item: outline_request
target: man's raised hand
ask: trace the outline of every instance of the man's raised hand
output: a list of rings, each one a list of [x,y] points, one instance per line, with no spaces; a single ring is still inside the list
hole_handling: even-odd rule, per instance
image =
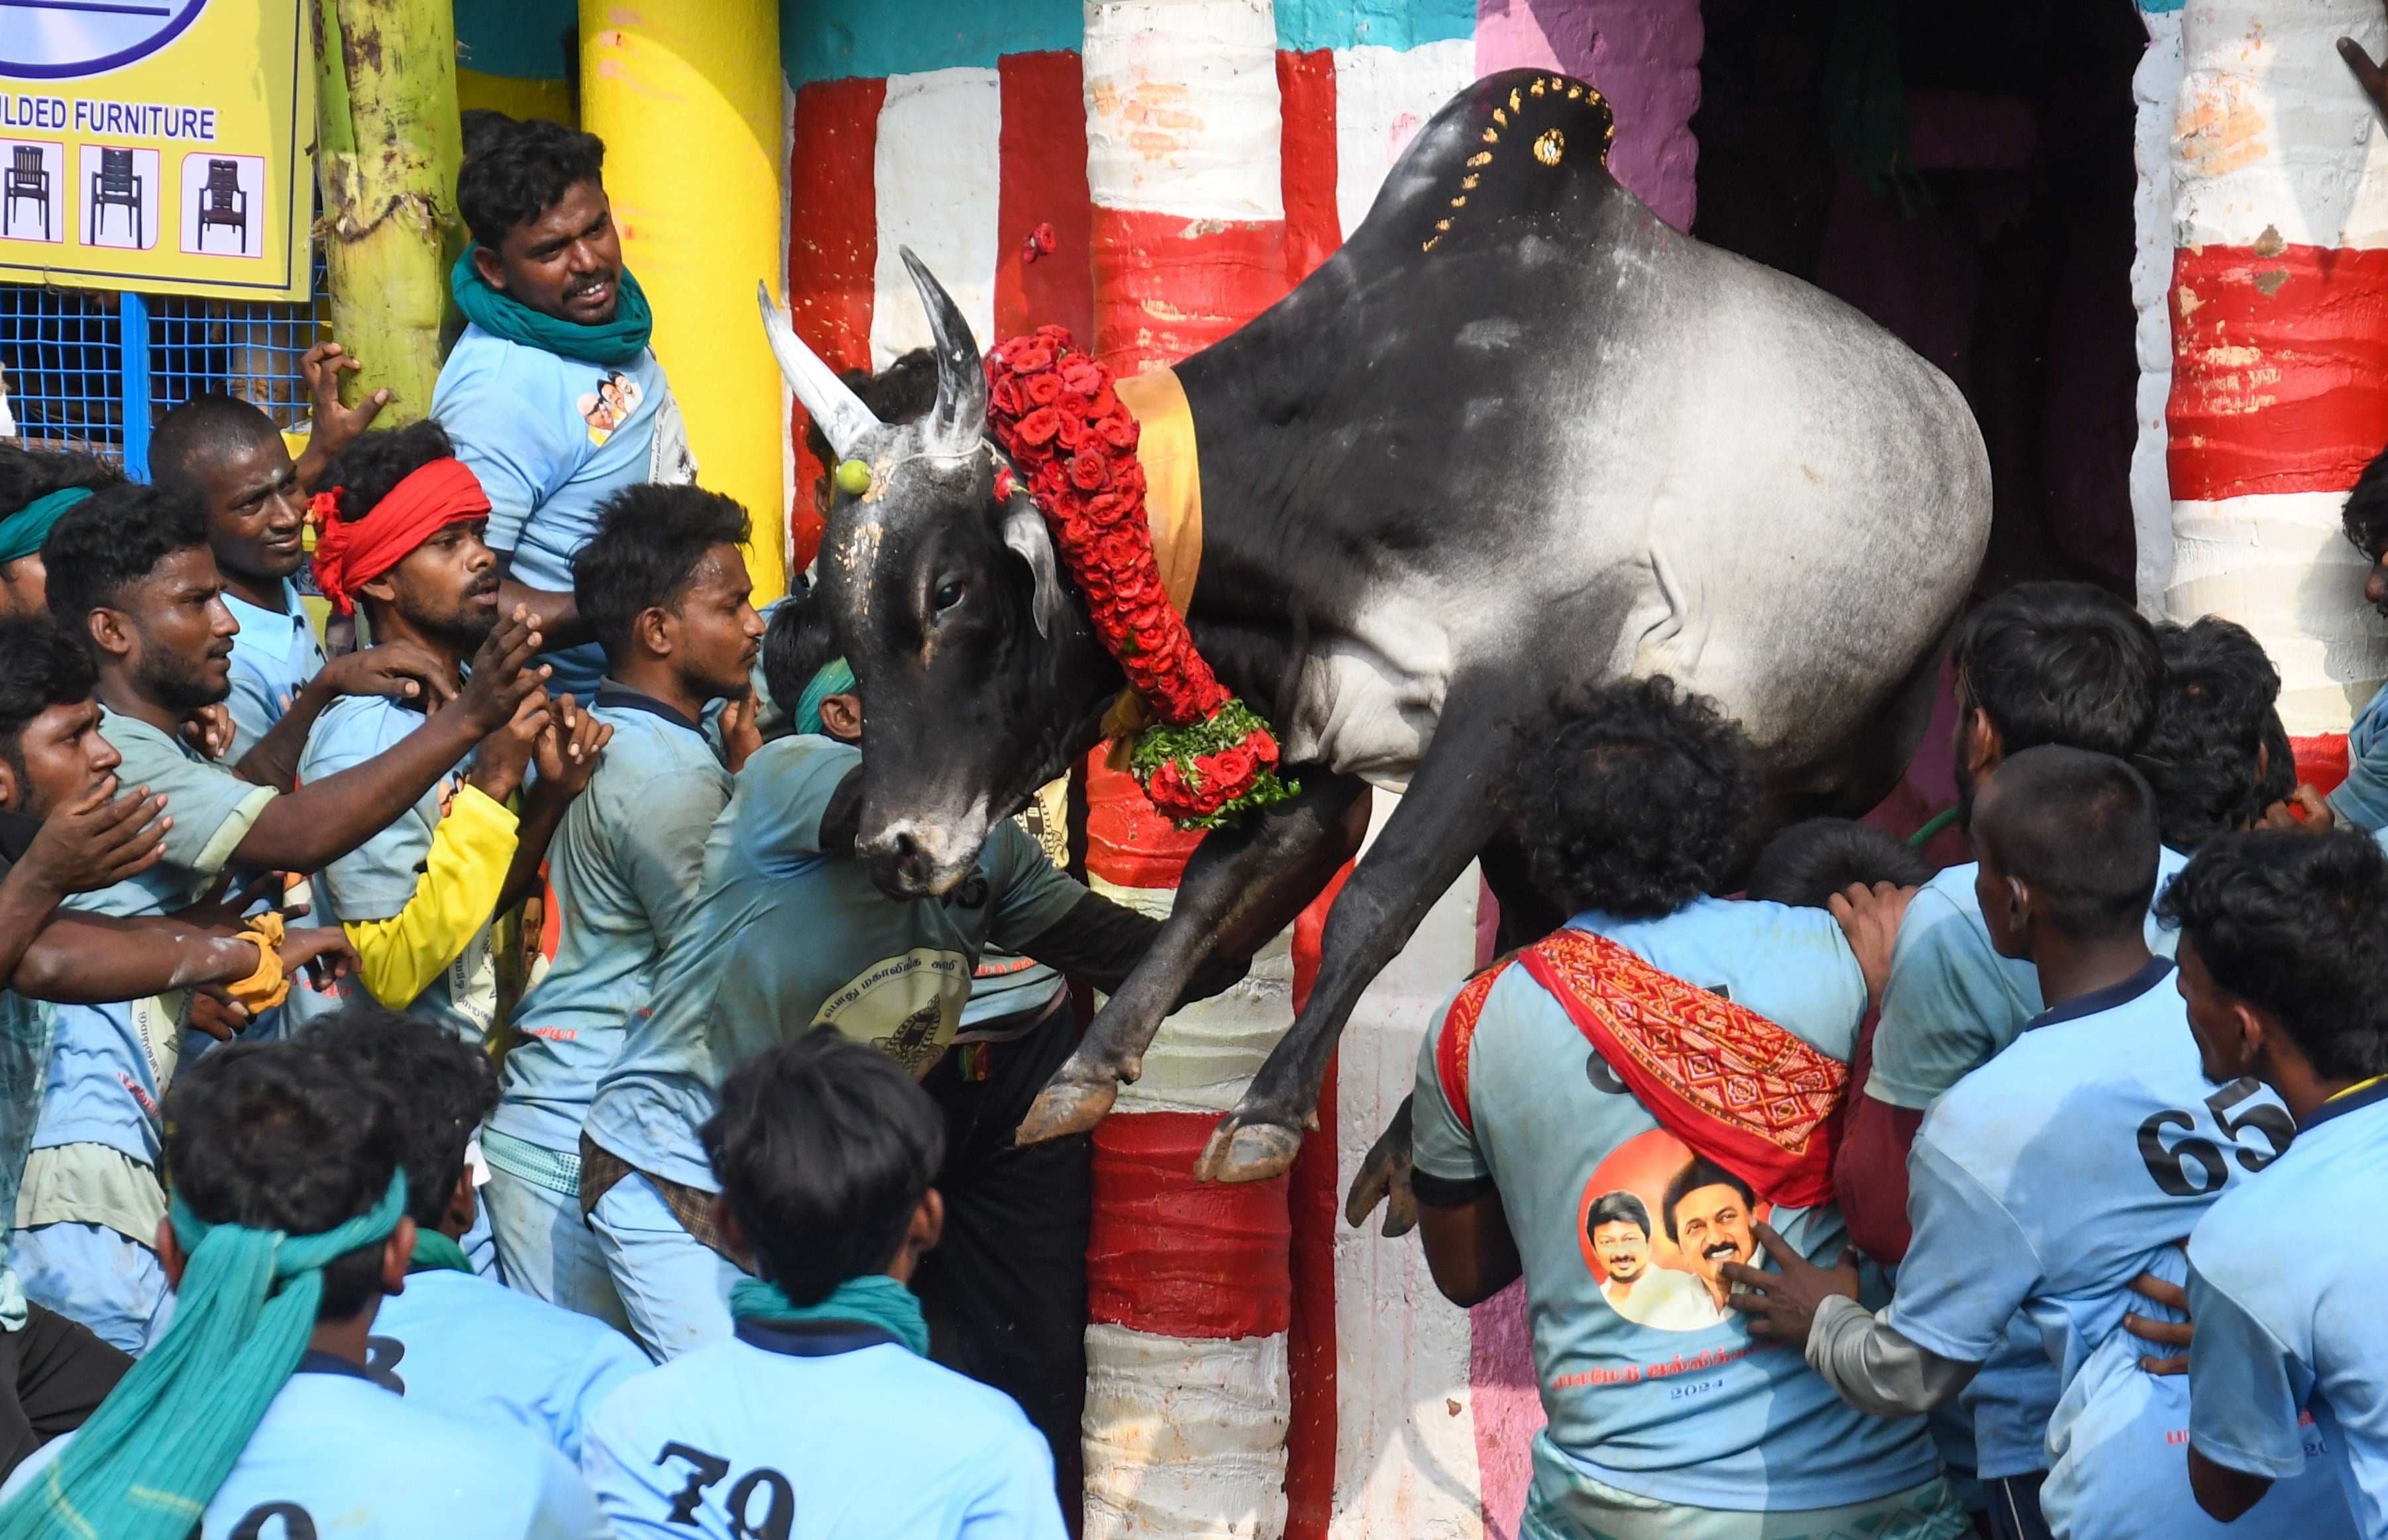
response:
[[[516,605],[511,614],[502,618],[476,653],[470,677],[457,701],[483,737],[508,726],[526,701],[537,694],[544,705],[543,685],[549,672],[545,666],[531,665],[543,639],[527,606]]]
[[[345,655],[327,662],[317,677],[324,688],[337,694],[417,700],[435,710],[454,697],[446,664],[417,642],[397,640]]]
[[[1886,982],[1900,923],[1916,890],[1881,882],[1871,886],[1854,883],[1844,892],[1828,897],[1827,908],[1840,926],[1861,967],[1866,984],[1869,1002],[1878,1009]]]
[[[494,801],[505,804],[520,788],[541,735],[549,730],[553,713],[551,704],[543,689],[536,689],[521,699],[510,719],[484,737],[476,750],[467,782]]]
[[[553,698],[550,719],[536,745],[539,784],[552,788],[551,794],[569,799],[585,789],[597,767],[602,752],[613,734],[613,728],[577,705],[572,694],[566,694]]]
[[[1762,1222],[1753,1225],[1753,1234],[1782,1270],[1778,1274],[1740,1263],[1724,1263],[1721,1275],[1736,1288],[1729,1297],[1730,1305],[1746,1315],[1750,1334],[1803,1350],[1823,1301],[1835,1295],[1856,1299],[1860,1281],[1853,1251],[1845,1246],[1832,1268],[1817,1267],[1768,1225]]]
[[[308,449],[311,456],[325,462],[362,433],[392,397],[387,388],[376,389],[352,408],[342,405],[340,398],[341,375],[362,369],[360,362],[347,355],[341,344],[327,340],[311,349],[300,360],[302,375],[308,385],[311,405],[311,426]]]
[[[100,890],[147,870],[162,858],[164,834],[172,827],[172,819],[161,816],[168,798],[151,795],[147,785],[117,795],[117,778],[111,772],[94,780],[70,803],[44,819],[22,859],[28,876],[58,896]]]

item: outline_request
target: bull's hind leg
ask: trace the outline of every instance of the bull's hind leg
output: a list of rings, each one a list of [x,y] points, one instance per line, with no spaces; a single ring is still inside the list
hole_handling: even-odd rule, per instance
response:
[[[1361,993],[1410,938],[1429,910],[1501,826],[1498,766],[1511,751],[1503,714],[1480,708],[1456,717],[1448,704],[1433,742],[1394,812],[1331,906],[1322,937],[1320,971],[1304,1009],[1266,1060],[1235,1111],[1221,1121],[1196,1166],[1197,1176],[1207,1180],[1264,1180],[1288,1169],[1298,1152],[1302,1131],[1312,1123],[1327,1061]]]
[[[1251,950],[1283,929],[1326,885],[1365,834],[1365,784],[1354,778],[1305,770],[1301,795],[1242,827],[1213,831],[1202,840],[1187,864],[1172,910],[1146,955],[1098,1013],[1083,1041],[1034,1102],[1016,1137],[1030,1143],[1091,1129],[1110,1110],[1121,1086],[1140,1076],[1142,1054],[1205,959],[1220,947]]]

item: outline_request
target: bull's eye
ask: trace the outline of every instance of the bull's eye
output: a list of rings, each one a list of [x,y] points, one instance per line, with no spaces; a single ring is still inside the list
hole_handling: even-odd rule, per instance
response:
[[[939,585],[933,595],[933,602],[935,612],[941,614],[955,607],[962,601],[965,586],[959,580],[948,580]]]

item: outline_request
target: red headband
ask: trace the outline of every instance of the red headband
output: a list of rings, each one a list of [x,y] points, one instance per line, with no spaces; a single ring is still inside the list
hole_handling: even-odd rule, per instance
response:
[[[310,499],[310,514],[318,529],[312,569],[318,588],[340,615],[352,613],[356,590],[391,569],[440,528],[453,523],[486,517],[492,506],[474,473],[458,459],[445,458],[426,463],[401,479],[371,511],[370,518],[362,523],[345,522],[338,516],[343,489],[334,486]]]

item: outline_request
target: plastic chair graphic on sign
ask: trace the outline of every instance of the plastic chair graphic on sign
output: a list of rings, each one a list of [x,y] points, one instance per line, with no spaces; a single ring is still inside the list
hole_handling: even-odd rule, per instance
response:
[[[125,209],[132,230],[132,245],[144,248],[149,243],[143,238],[148,190],[154,180],[138,175],[134,168],[134,150],[101,148],[99,169],[90,176],[88,244],[98,245],[108,208]]]
[[[239,168],[235,160],[212,158],[207,161],[207,174],[195,210],[195,240],[199,248],[205,250],[209,227],[227,224],[236,230],[239,248],[247,248],[250,202],[248,192],[240,185]]]
[[[30,202],[36,208],[42,241],[55,241],[53,213],[55,182],[44,146],[37,144],[11,144],[6,167],[0,174],[0,234],[16,237],[20,204]]]

